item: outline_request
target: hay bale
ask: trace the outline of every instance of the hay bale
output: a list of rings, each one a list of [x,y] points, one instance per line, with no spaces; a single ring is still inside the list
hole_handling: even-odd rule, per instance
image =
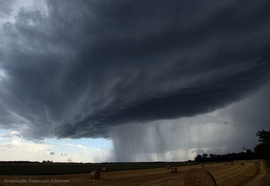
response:
[[[108,172],[109,171],[108,167],[103,167],[102,170],[102,172]]]
[[[184,176],[184,182],[185,186],[217,186],[216,182],[213,176],[207,171],[202,168],[192,168],[188,170],[187,170]]]
[[[259,161],[254,161],[254,164],[259,164]]]
[[[90,174],[91,181],[93,179],[100,179],[100,172],[98,171],[92,171]]]
[[[176,167],[171,167],[170,169],[170,173],[177,173],[178,172]]]

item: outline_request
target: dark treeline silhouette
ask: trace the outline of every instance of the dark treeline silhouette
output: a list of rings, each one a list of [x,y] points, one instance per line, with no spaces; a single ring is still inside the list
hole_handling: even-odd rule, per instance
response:
[[[269,131],[261,130],[263,131],[258,131],[255,135],[259,137],[259,142],[260,142],[259,144],[255,146],[254,151],[257,154],[258,158],[265,159],[270,159],[270,129]]]
[[[258,131],[255,135],[259,137],[259,144],[255,146],[254,151],[254,153],[252,150],[248,149],[244,152],[236,153],[230,153],[222,155],[214,154],[207,155],[209,154],[197,155],[194,160],[194,161],[199,162],[221,161],[226,161],[241,160],[260,159],[270,159],[270,131],[262,130],[263,131]]]
[[[240,160],[244,160],[257,159],[257,157],[255,153],[248,149],[247,148],[246,152],[234,153],[230,153],[222,155],[217,154],[213,154],[207,155],[209,154],[197,155],[194,160],[194,161],[199,162],[205,162],[222,161],[227,161]]]
[[[42,163],[53,163],[53,161],[47,160],[43,160]]]
[[[10,163],[41,163],[38,161],[0,161],[1,164]]]
[[[0,164],[10,163],[14,164],[15,163],[21,163],[19,164],[26,163],[53,163],[53,161],[47,160],[43,160],[42,162],[36,161],[0,161]]]

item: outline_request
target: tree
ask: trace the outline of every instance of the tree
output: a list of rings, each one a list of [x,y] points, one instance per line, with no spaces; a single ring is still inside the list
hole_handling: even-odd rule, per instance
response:
[[[259,131],[256,133],[256,137],[257,135],[259,137],[259,141],[263,143],[263,144],[270,143],[270,129],[269,131],[261,130],[263,131]]]
[[[209,155],[209,160],[212,161],[214,161],[216,159],[216,155],[212,154]]]
[[[208,154],[204,153],[202,156],[203,161],[208,161]]]
[[[201,162],[202,160],[202,156],[201,155],[197,155],[194,160],[197,162]]]
[[[257,158],[268,159],[270,158],[270,129],[269,131],[261,130],[263,131],[259,131],[255,134],[259,137],[259,142],[262,142],[260,143],[259,144],[255,146],[254,150],[255,154],[259,157]]]

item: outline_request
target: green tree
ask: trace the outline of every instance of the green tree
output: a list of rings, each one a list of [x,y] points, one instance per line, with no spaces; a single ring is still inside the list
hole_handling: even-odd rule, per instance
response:
[[[197,162],[201,162],[202,160],[202,156],[201,155],[197,155],[195,158],[196,163]]]
[[[269,131],[261,130],[263,131],[259,131],[256,133],[256,137],[257,135],[259,137],[259,141],[265,144],[268,143],[270,143],[270,129]]]
[[[208,154],[204,153],[202,156],[203,161],[208,161]]]
[[[270,159],[270,129],[269,131],[261,130],[263,131],[258,131],[255,135],[259,137],[259,142],[260,142],[259,144],[255,146],[254,150],[255,154],[259,157],[258,158],[266,159]]]

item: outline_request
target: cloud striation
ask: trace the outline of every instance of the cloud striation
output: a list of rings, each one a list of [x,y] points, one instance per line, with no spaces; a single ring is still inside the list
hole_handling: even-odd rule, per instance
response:
[[[21,9],[15,18],[15,22],[6,22],[1,27],[0,56],[0,128],[20,130],[20,134],[29,139],[41,140],[46,137],[71,138],[92,137],[112,137],[111,128],[125,124],[132,125],[154,122],[158,120],[175,119],[183,117],[190,117],[215,111],[245,98],[269,81],[270,61],[269,49],[270,45],[270,2],[266,0],[252,1],[231,0],[224,2],[209,0],[203,2],[198,0],[186,1],[171,0],[167,1],[146,0],[142,1],[119,0],[111,1],[73,1],[69,0],[59,1],[47,0],[43,6]]]

